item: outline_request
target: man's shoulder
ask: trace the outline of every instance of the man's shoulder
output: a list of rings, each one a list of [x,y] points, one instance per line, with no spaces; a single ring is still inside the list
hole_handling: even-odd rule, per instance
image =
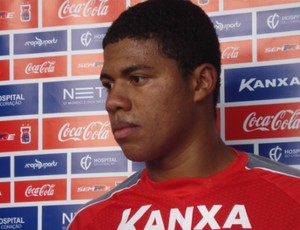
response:
[[[248,157],[248,162],[246,166],[249,169],[260,169],[265,171],[266,172],[282,175],[284,175],[288,177],[298,178],[300,181],[300,170],[297,169],[287,165],[283,164],[282,163],[273,161],[265,157],[264,157],[249,153],[245,153]]]
[[[142,171],[140,171],[133,174],[107,193],[92,200],[82,206],[76,214],[75,218],[74,218],[69,227],[68,230],[75,229],[86,229],[86,227],[90,225],[88,224],[92,224],[96,221],[97,223],[97,216],[98,214],[103,208],[112,204],[114,195],[125,193],[135,186],[139,181],[141,177],[142,173]]]
[[[254,174],[256,178],[256,180],[260,180],[261,190],[263,186],[267,186],[268,188],[272,187],[274,192],[278,194],[281,194],[280,197],[286,196],[286,198],[295,201],[300,205],[300,170],[284,164],[273,161],[264,157],[259,156],[252,154],[247,154],[249,159],[247,165],[245,169]]]
[[[85,207],[88,206],[93,205],[93,204],[107,200],[115,194],[125,191],[125,190],[130,188],[137,184],[141,177],[142,173],[142,171],[138,171],[130,176],[111,190],[105,194],[94,199],[89,202],[85,205]]]

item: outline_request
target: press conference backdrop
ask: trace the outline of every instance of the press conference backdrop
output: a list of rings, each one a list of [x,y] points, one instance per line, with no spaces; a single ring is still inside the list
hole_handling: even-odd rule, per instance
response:
[[[66,229],[79,207],[84,203],[110,190],[134,172],[142,168],[143,164],[130,162],[123,155],[121,150],[113,139],[107,114],[104,107],[106,92],[98,81],[103,62],[102,40],[111,22],[126,8],[139,2],[134,0],[0,0],[0,229],[41,229],[45,230]],[[231,146],[287,164],[300,169],[300,0],[192,0],[209,14],[220,39],[223,65],[221,93],[218,105],[218,128],[223,139]]]

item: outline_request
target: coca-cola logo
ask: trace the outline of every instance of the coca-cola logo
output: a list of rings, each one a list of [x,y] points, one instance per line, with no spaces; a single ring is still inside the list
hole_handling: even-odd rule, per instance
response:
[[[87,126],[71,127],[71,124],[69,123],[64,124],[61,128],[58,134],[58,139],[60,142],[75,141],[79,141],[100,140],[104,140],[108,139],[109,135],[109,128],[110,124],[108,121],[104,122],[100,122],[96,121],[97,122],[90,122]]]
[[[64,19],[72,17],[76,18],[83,17],[88,17],[103,16],[107,15],[109,10],[109,5],[108,7],[107,2],[110,0],[88,0],[87,2],[83,3],[70,3],[70,0],[65,0],[61,5],[58,12],[58,17],[62,19]]]
[[[44,184],[43,186],[39,187],[34,187],[31,185],[26,188],[25,192],[25,196],[28,197],[38,197],[49,196],[53,196],[54,194],[54,190],[55,184]]]
[[[34,63],[30,63],[26,66],[25,71],[26,74],[36,74],[49,73],[53,73],[55,70],[55,61],[45,61],[44,63],[37,65],[32,64]]]
[[[295,110],[295,111],[288,109],[286,110],[282,110],[278,112],[274,115],[260,116],[258,116],[256,112],[253,112],[248,115],[245,120],[243,124],[243,129],[245,132],[262,131],[295,130],[300,128],[300,109]]]
[[[237,59],[239,55],[239,47],[229,46],[231,47],[226,47],[223,51],[221,56],[223,60],[224,59]]]

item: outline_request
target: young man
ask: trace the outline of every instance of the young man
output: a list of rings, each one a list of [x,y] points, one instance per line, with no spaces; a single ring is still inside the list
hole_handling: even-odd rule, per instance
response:
[[[219,136],[215,122],[215,112],[220,82],[220,53],[218,39],[212,24],[207,15],[198,7],[187,1],[181,0],[150,0],[128,9],[112,24],[103,42],[104,52],[104,64],[100,79],[102,84],[109,90],[106,105],[114,136],[127,158],[133,161],[144,161],[146,168],[130,177],[123,183],[105,195],[90,202],[79,211],[68,230],[125,229],[189,229],[300,229],[300,172],[256,156],[234,150],[226,146]]]

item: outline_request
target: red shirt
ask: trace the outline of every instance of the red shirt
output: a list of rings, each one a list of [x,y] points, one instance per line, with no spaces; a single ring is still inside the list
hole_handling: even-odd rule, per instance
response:
[[[129,229],[165,230],[182,229],[188,230],[193,229],[273,229],[286,229],[291,230],[300,229],[300,172],[287,166],[280,165],[267,159],[236,151],[237,156],[233,163],[226,169],[212,176],[205,178],[186,178],[172,179],[160,182],[154,182],[148,177],[146,169],[132,176],[109,193],[90,202],[79,211],[68,230],[96,230],[118,229],[122,230]]]

